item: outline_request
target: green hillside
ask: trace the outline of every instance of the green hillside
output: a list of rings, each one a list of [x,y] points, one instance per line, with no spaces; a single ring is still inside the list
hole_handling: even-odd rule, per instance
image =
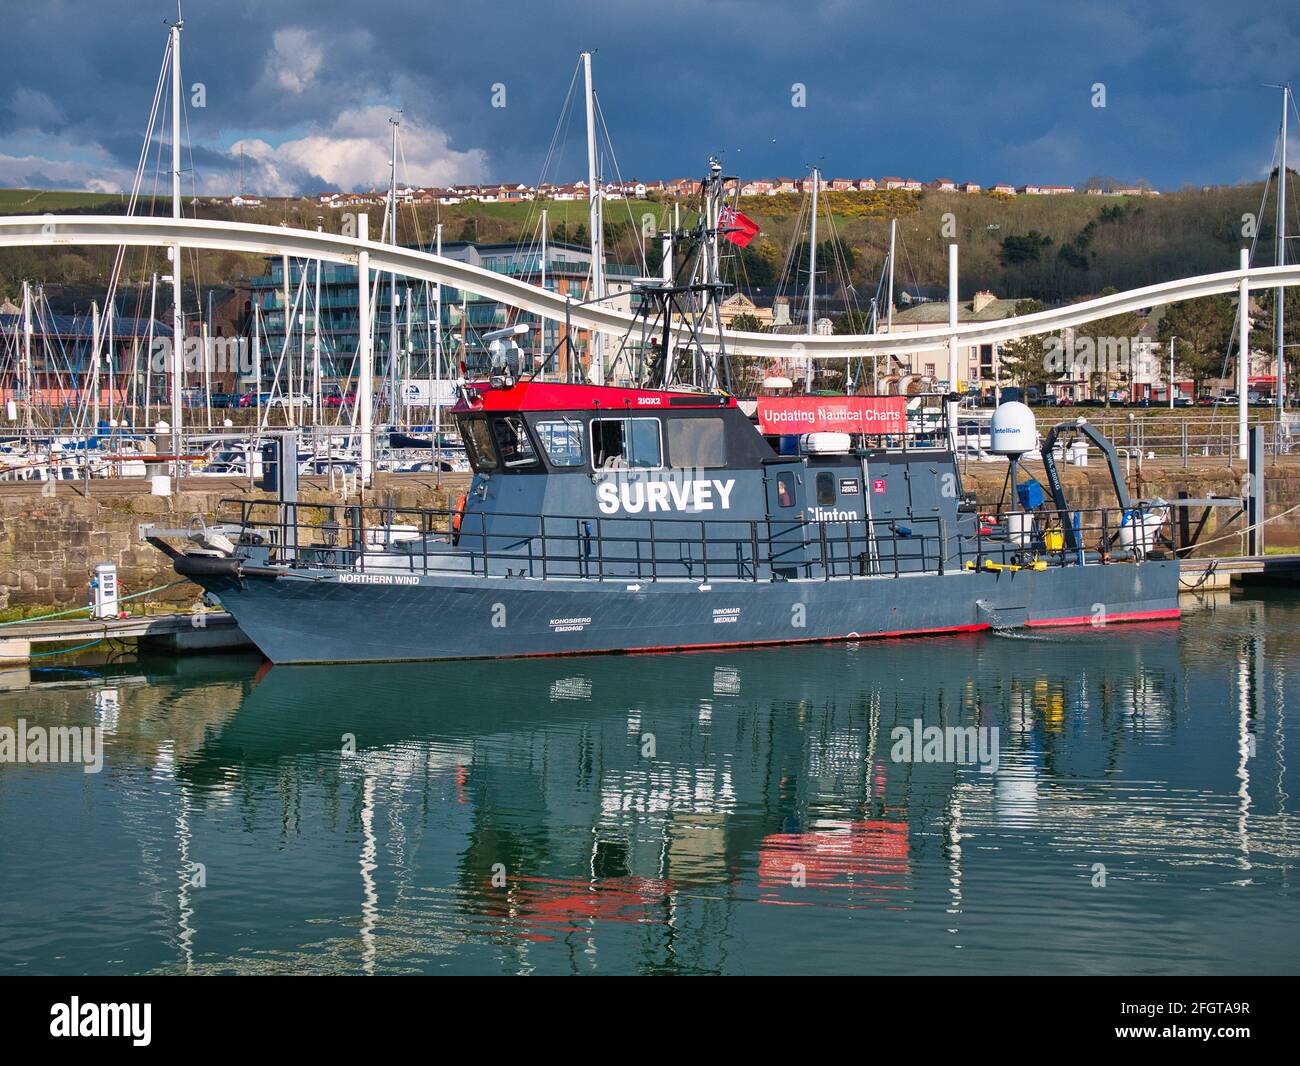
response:
[[[818,252],[825,278],[818,287],[832,295],[839,280],[835,262],[843,261],[859,294],[873,292],[885,256],[890,218],[899,220],[898,286],[946,286],[946,246],[954,237],[961,246],[961,290],[989,289],[1001,296],[1058,302],[1094,294],[1108,287],[1126,289],[1182,276],[1234,268],[1243,239],[1243,215],[1259,217],[1260,262],[1271,262],[1273,200],[1261,205],[1262,184],[1180,190],[1157,197],[1027,196],[925,192],[825,193],[821,199],[830,216],[819,219],[819,244],[834,233],[841,253]],[[580,201],[404,207],[399,211],[399,239],[431,245],[436,221],[442,221],[444,240],[528,241],[537,230],[541,207],[546,206],[551,238],[586,242],[587,205]],[[739,206],[762,226],[761,236],[732,264],[731,279],[761,286],[771,286],[780,276],[794,242],[796,263],[803,261],[805,234],[795,232],[800,210],[799,196],[745,198]],[[91,288],[105,280],[113,258],[111,249],[65,248],[0,251],[0,296],[11,296],[23,279]],[[345,214],[305,199],[277,199],[252,209],[200,200],[189,208],[200,217],[313,227],[322,219],[326,230],[339,231]],[[634,262],[646,215],[657,229],[672,217],[673,201],[654,199],[606,204],[606,241],[613,257]],[[120,210],[121,197],[93,193],[0,190],[0,213]],[[204,285],[230,284],[262,269],[260,257],[204,251],[194,258]],[[130,260],[136,272],[165,269],[162,254],[136,250]],[[383,206],[369,206],[373,234],[382,222]],[[684,223],[695,216],[683,203]],[[658,251],[649,249],[652,268]]]
[[[108,194],[78,191],[67,191],[28,189],[0,189],[0,214],[36,214],[48,211],[64,211],[84,209],[101,209],[109,205],[125,203],[125,198],[119,194]]]

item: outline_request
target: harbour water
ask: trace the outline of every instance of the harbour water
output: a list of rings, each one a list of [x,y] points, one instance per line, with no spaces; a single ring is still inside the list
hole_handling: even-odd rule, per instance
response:
[[[8,973],[780,973],[1270,973],[1291,971],[1300,952],[1296,867],[1295,669],[1300,663],[1300,597],[1218,600],[1174,622],[1028,635],[1013,633],[693,654],[348,667],[267,667],[248,656],[137,661],[0,674],[0,728],[102,727],[102,771],[71,764],[0,764],[0,971]],[[998,765],[923,756],[907,741],[917,726],[976,726]]]

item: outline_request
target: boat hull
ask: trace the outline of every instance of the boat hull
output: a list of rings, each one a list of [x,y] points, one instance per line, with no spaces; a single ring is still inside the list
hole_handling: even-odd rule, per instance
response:
[[[1178,617],[1178,563],[1172,560],[1059,568],[1040,571],[920,573],[895,577],[791,581],[652,582],[574,581],[403,575],[342,575],[328,571],[300,571],[290,578],[205,575],[194,578],[217,597],[267,658],[276,663],[343,663],[657,651],[912,636],[1026,626],[1072,626],[1169,619]]]

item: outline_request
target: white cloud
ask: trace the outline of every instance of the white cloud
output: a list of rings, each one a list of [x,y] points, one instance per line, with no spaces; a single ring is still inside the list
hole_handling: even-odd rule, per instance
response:
[[[302,185],[313,178],[347,190],[386,186],[390,146],[389,108],[377,105],[350,109],[339,114],[328,126],[275,146],[261,139],[247,139],[230,146],[236,156],[242,148],[246,158],[261,168],[255,191],[274,196],[313,190]],[[442,185],[484,179],[488,168],[487,153],[480,149],[452,150],[446,132],[405,116],[401,123],[398,180],[413,185]]]
[[[316,80],[324,59],[324,49],[312,32],[298,26],[275,31],[272,40],[272,48],[267,58],[267,76],[283,89],[296,94],[301,94],[309,89]]]
[[[25,87],[18,87],[13,94],[8,108],[15,121],[16,127],[20,129],[40,129],[53,126],[61,126],[65,121],[64,113],[49,95],[43,92]]]
[[[129,187],[133,176],[108,160],[105,154],[101,161],[88,163],[84,160],[55,159],[37,155],[16,156],[0,153],[0,186],[23,188],[50,188],[115,193]]]

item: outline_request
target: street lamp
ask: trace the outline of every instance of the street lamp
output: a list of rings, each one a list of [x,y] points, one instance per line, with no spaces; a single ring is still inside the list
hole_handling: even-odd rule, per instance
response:
[[[1170,350],[1169,352],[1170,366],[1168,386],[1168,391],[1169,409],[1174,410],[1174,390],[1175,386],[1174,377],[1174,357],[1176,337],[1171,336],[1170,341]]]

